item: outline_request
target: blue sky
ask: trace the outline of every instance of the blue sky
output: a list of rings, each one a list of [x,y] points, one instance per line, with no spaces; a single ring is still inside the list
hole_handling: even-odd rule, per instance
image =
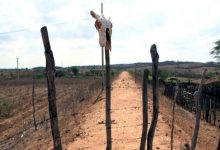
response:
[[[214,60],[209,54],[216,40],[220,39],[220,1],[218,0],[160,0],[120,0],[120,2],[115,0],[49,0],[0,0],[0,68],[16,68],[16,58],[20,57],[20,65],[22,68],[40,66],[45,66],[45,61],[44,50],[40,32],[41,26],[47,26],[49,33],[51,45],[54,55],[56,65],[60,66],[85,65],[97,65],[101,63],[101,49],[98,42],[98,34],[94,26],[94,20],[89,13],[91,9],[100,14],[100,7],[102,1],[104,4],[104,15],[111,18],[113,24],[112,43],[111,64],[122,63],[147,62],[151,61],[149,50],[151,45],[156,43],[160,57],[160,61],[170,60],[187,61],[194,61],[205,62]]]

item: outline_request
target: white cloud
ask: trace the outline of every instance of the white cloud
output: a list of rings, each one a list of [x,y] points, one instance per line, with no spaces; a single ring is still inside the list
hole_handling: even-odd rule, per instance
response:
[[[113,23],[113,30],[111,59],[111,63],[126,63],[146,61],[151,61],[149,50],[153,43],[157,44],[159,55],[160,53],[160,61],[170,60],[191,61],[213,61],[213,58],[208,54],[213,46],[213,42],[220,38],[219,19],[220,1],[216,0],[187,0],[183,1],[177,0],[176,1],[170,0],[165,1],[161,0],[142,0],[138,1],[132,0],[124,0],[120,1],[104,0],[104,14],[110,18]],[[52,48],[54,53],[56,64],[65,66],[76,65],[87,65],[100,64],[100,55],[101,51],[98,42],[98,34],[94,26],[94,19],[90,16],[89,11],[93,10],[100,14],[100,0],[89,1],[69,0],[60,1],[58,0],[49,1],[39,0],[34,1],[20,0],[10,0],[6,1],[0,0],[0,58],[0,68],[9,67],[14,68],[16,65],[16,57],[20,57],[21,67],[32,67],[45,65],[44,50],[39,28],[47,24]],[[5,32],[16,31],[21,29],[27,29],[23,31],[3,34]]]

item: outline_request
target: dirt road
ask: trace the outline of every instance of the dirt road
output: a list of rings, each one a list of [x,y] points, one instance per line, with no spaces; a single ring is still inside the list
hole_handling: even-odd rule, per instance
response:
[[[142,107],[141,86],[135,83],[133,77],[127,72],[122,72],[116,80],[112,84],[112,109],[111,113],[112,117],[112,146],[114,150],[130,150],[139,149],[141,132],[142,128]],[[102,94],[100,99],[93,105],[87,109],[84,117],[85,121],[81,126],[83,134],[77,138],[72,142],[65,146],[66,149],[82,150],[83,149],[101,150],[105,149],[106,144],[105,117],[105,101],[104,94]],[[165,108],[160,109],[160,110],[156,132],[154,140],[154,144],[153,149],[159,149],[163,150],[170,149],[170,123],[169,110],[165,110]],[[191,135],[186,131],[177,125],[176,128],[174,138],[174,149],[183,149],[185,144],[190,142]],[[151,121],[152,105],[152,94],[149,94],[149,106],[150,110],[149,115],[149,125]],[[216,143],[219,134],[219,129],[213,127],[213,134],[215,131],[214,139],[217,139],[214,143]],[[206,147],[200,147],[197,149],[211,149],[216,146],[211,143],[212,147],[208,147],[209,145]],[[160,108],[164,106],[160,104]]]

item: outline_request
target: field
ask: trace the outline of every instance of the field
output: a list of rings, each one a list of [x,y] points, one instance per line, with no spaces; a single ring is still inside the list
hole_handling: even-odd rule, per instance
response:
[[[34,130],[34,127],[32,113],[32,79],[23,79],[19,81],[14,80],[10,82],[2,82],[0,85],[0,100],[2,107],[1,106],[0,129],[1,132],[0,137],[0,149],[45,149],[52,143],[51,138],[52,138],[51,134],[48,110],[47,91],[46,79],[41,79],[35,80],[35,105],[36,113],[37,131]],[[80,128],[80,124],[83,120],[82,118],[78,119],[77,115],[79,110],[84,110],[85,104],[94,102],[98,96],[101,91],[101,82],[100,78],[88,77],[87,78],[83,78],[61,79],[57,78],[56,83],[57,104],[59,121],[61,129],[62,140],[66,143],[74,140],[74,138],[82,134]]]
[[[106,143],[105,116],[105,95],[101,85],[101,77],[93,76],[83,76],[71,78],[56,78],[56,90],[59,126],[61,134],[62,144],[64,149],[76,150],[89,149],[95,150],[100,149],[105,149]],[[33,119],[33,109],[32,105],[33,95],[33,82],[32,78],[21,78],[18,82],[16,79],[8,80],[1,80],[0,87],[0,149],[53,149],[53,144],[48,111],[47,88],[46,78],[39,79],[35,79],[35,92],[34,96],[36,113],[37,130],[35,131]],[[142,126],[142,80],[140,75],[136,83],[133,75],[126,71],[124,71],[112,78],[112,105],[111,109],[112,121],[112,145],[114,150],[123,149],[139,149]],[[172,101],[163,94],[163,89],[159,91],[160,108],[159,117],[154,140],[153,149],[161,149],[163,150],[170,149],[170,135],[172,115],[171,112]],[[195,119],[195,115],[185,110],[181,107],[177,105],[176,110],[176,118],[174,134],[174,149],[185,149],[191,144],[191,140],[194,129]],[[197,145],[197,149],[205,150],[216,149],[218,143],[220,132],[219,128],[211,125],[202,120]],[[148,86],[149,121],[148,129],[151,122],[152,117],[152,94],[151,85]]]

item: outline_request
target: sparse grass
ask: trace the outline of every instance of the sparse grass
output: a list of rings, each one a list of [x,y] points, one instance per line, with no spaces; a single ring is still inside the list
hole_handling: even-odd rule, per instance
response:
[[[4,100],[0,100],[0,116],[3,117],[9,117],[10,115],[10,113],[13,107],[13,105],[10,101],[3,99]]]
[[[0,128],[1,132],[0,137],[0,148],[12,149],[16,147],[16,149],[34,148],[45,149],[49,147],[51,140],[50,124],[48,111],[47,90],[46,78],[40,79],[36,79],[35,84],[35,101],[36,113],[35,111],[37,126],[38,124],[38,130],[35,132],[32,115],[32,78],[27,79],[22,79],[19,81],[13,80],[0,82],[0,110],[8,117],[0,118]],[[62,139],[65,143],[72,142],[82,131],[78,124],[83,121],[82,114],[81,115],[82,110],[86,109],[85,105],[92,104],[94,100],[97,97],[101,90],[101,77],[79,77],[77,78],[56,78],[56,88],[57,104],[59,124],[61,133]],[[31,146],[28,146],[30,142],[32,143]]]

